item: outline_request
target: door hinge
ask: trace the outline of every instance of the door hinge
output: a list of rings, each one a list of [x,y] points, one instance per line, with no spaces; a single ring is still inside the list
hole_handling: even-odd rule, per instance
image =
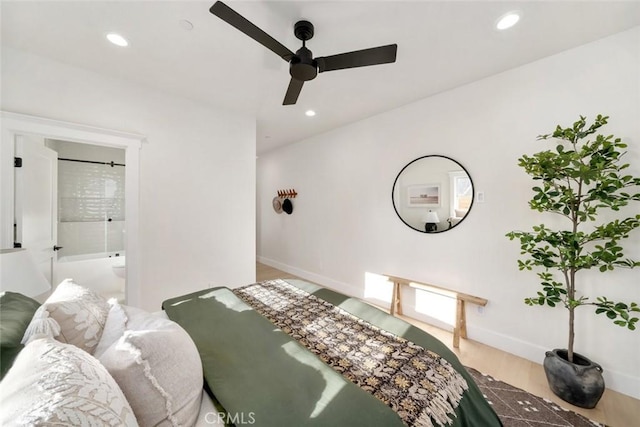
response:
[[[24,160],[20,157],[14,157],[14,167],[19,168],[21,168],[23,163],[22,160]]]

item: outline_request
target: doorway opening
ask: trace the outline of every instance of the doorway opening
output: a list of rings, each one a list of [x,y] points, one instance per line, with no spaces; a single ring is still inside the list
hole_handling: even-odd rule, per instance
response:
[[[57,249],[56,283],[68,277],[108,298],[114,297],[122,303],[125,298],[125,284],[126,261],[124,244],[126,231],[125,200],[125,149],[106,147],[51,139],[47,139],[44,144],[57,153],[57,186],[55,190],[57,202]]]
[[[140,299],[139,262],[139,244],[138,240],[139,220],[138,206],[139,182],[139,151],[145,138],[140,135],[98,128],[89,126],[6,112],[0,112],[2,134],[0,140],[0,194],[2,201],[0,212],[0,248],[10,248],[14,246],[16,236],[22,235],[24,218],[16,218],[16,192],[21,191],[16,185],[15,172],[17,152],[16,146],[28,144],[31,139],[41,139],[63,141],[90,146],[106,147],[124,150],[125,177],[124,182],[124,218],[126,218],[126,232],[122,238],[126,255],[126,270],[122,273],[126,282],[125,302],[130,305],[139,305]],[[47,247],[37,248],[36,259],[51,259],[57,265],[57,257],[53,246],[58,246],[57,241]],[[58,274],[52,274],[53,288],[57,285]],[[57,197],[50,202],[57,204]],[[57,226],[55,232],[57,240]]]

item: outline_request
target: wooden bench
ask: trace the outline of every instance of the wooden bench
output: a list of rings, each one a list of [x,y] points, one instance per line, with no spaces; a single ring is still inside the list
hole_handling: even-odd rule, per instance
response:
[[[486,299],[459,292],[439,286],[417,282],[406,279],[388,275],[383,275],[394,284],[390,314],[395,316],[397,314],[402,315],[401,285],[405,285],[424,290],[441,295],[456,299],[456,315],[453,336],[453,348],[459,348],[460,337],[467,339],[465,304],[467,302],[481,306],[486,306],[488,301]]]

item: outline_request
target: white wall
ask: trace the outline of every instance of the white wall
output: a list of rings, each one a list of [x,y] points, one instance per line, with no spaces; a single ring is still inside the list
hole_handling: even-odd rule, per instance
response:
[[[526,306],[522,300],[538,291],[536,274],[517,270],[519,245],[506,239],[505,232],[541,223],[558,224],[558,219],[531,211],[528,206],[533,181],[517,166],[517,158],[524,153],[532,153],[550,146],[536,140],[536,135],[552,132],[557,124],[570,125],[582,114],[591,118],[600,113],[612,116],[604,131],[625,138],[630,144],[626,158],[636,176],[640,174],[640,27],[632,30],[541,60],[260,156],[258,163],[258,254],[261,261],[360,297],[364,295],[365,272],[389,274],[445,286],[490,300],[482,314],[471,308],[467,312],[469,337],[541,363],[546,349],[566,347],[566,310]],[[464,223],[447,233],[423,234],[410,229],[397,218],[391,203],[392,186],[397,173],[411,160],[427,154],[442,154],[458,160],[470,173],[477,191],[485,193],[485,203],[476,203]],[[594,316],[590,307],[578,309],[576,350],[603,365],[608,387],[640,398],[640,366],[638,360],[640,333],[617,327],[603,316]],[[586,294],[640,302],[640,268],[603,274],[595,271],[579,274]],[[298,192],[293,215],[278,215],[271,209],[271,201],[279,188],[295,188]],[[640,231],[624,243],[630,256],[640,259]],[[638,212],[637,205],[626,213]]]
[[[140,288],[141,307],[150,310],[159,310],[162,300],[213,285],[238,285],[255,281],[255,121],[252,117],[236,115],[210,108],[204,105],[156,91],[143,86],[112,78],[27,53],[3,47],[2,56],[2,94],[0,105],[2,110],[146,135],[147,139],[140,152]]]

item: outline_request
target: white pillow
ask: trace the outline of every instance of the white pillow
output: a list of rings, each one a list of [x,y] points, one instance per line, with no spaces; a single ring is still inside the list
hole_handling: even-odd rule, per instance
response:
[[[110,308],[101,337],[94,351],[93,355],[98,358],[125,333],[128,318],[123,306],[122,307],[114,297],[108,301]]]
[[[128,329],[134,330],[155,328],[157,319],[169,320],[164,311],[153,313],[131,306],[121,305],[114,297],[108,301],[110,308],[102,335],[93,355],[98,358],[110,347],[123,336],[124,332]],[[167,323],[160,320],[159,328]]]
[[[49,337],[33,339],[20,353],[9,371],[0,384],[0,426],[46,425],[81,425],[138,426],[132,410],[121,390],[114,380],[96,358],[72,345],[64,344]]]
[[[75,283],[70,279],[64,279],[36,313],[26,331],[22,342],[26,343],[34,334],[43,333],[56,337],[59,341],[72,344],[92,354],[100,339],[104,328],[109,310],[109,305],[103,297],[96,293]]]
[[[119,385],[130,404],[140,424],[153,426],[164,425],[194,425],[198,416],[203,385],[202,366],[197,348],[186,331],[173,321],[132,307],[122,306],[127,316],[126,329],[122,336],[101,355],[99,359]]]

